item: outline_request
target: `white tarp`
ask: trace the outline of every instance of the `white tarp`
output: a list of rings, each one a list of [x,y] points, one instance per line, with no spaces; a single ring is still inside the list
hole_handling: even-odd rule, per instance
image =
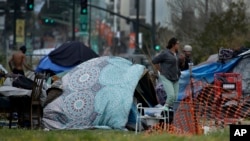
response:
[[[0,70],[4,71],[4,73],[8,73],[8,72],[0,63]]]

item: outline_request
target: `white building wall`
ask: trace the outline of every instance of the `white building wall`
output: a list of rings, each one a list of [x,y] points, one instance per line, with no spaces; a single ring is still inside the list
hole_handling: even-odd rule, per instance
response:
[[[121,0],[120,3],[120,9],[117,10],[120,10],[120,14],[124,16],[129,17],[129,11],[130,7],[129,9],[130,0]],[[122,19],[120,21],[120,31],[130,31],[130,26],[131,25],[127,24],[126,20]]]
[[[160,23],[161,26],[170,28],[171,29],[172,29],[171,20],[171,12],[170,8],[167,4],[167,1],[169,0],[155,0],[155,24]],[[152,24],[152,0],[144,0],[146,3],[146,16],[145,14],[146,23],[151,24]]]

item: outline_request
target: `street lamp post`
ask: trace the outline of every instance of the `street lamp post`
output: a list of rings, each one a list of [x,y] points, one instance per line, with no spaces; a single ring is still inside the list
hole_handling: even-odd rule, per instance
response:
[[[191,92],[191,99],[193,110],[194,124],[195,124],[194,129],[195,127],[195,133],[198,134],[198,123],[196,114],[196,110],[195,106],[196,108],[196,104],[195,101],[196,103],[194,90],[193,77],[192,71],[193,67],[193,62],[189,62],[191,63],[188,63],[189,67],[190,78]]]
[[[16,25],[17,13],[17,9],[18,5],[16,0],[14,3],[14,8],[13,21],[14,19],[13,24],[13,46],[15,49],[16,45]]]
[[[75,0],[73,0],[72,11],[72,41],[76,40],[75,39]]]
[[[135,29],[136,35],[135,42],[136,44],[135,49],[135,53],[138,53],[139,51],[138,47],[139,43],[139,25],[140,21],[139,17],[140,7],[140,0],[136,0],[135,6],[136,10],[136,18]]]
[[[92,33],[91,35],[92,25],[91,27],[92,23],[91,24],[92,20],[92,10],[90,6],[89,8],[89,22],[88,20],[89,26],[88,24],[89,28],[89,30],[88,39],[89,37],[88,42],[90,48],[91,46],[91,39]],[[91,1],[89,1],[90,3],[91,5]]]
[[[152,0],[152,47],[154,48],[156,46],[155,35],[155,0]]]

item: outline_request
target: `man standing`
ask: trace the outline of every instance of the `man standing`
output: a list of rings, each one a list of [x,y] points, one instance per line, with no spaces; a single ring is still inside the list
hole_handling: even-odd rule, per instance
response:
[[[26,55],[25,57],[26,50],[26,46],[21,46],[19,49],[19,51],[14,53],[8,63],[9,63],[10,71],[11,69],[12,73],[17,74],[25,75],[24,71],[24,67],[29,70],[32,71],[34,71],[31,67],[26,64]]]
[[[189,68],[189,64],[187,64],[192,62],[191,56],[192,52],[192,47],[189,45],[185,45],[183,49],[184,56],[182,61],[181,62],[180,67],[181,71],[188,70]]]

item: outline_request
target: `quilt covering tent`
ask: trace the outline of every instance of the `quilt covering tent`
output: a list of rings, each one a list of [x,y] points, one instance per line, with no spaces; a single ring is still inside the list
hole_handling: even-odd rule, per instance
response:
[[[133,104],[133,97],[137,84],[145,71],[145,67],[139,64],[135,64],[123,58],[119,57],[103,56],[86,61],[75,67],[62,77],[62,81],[63,91],[62,95],[44,107],[44,113],[42,121],[45,128],[50,129],[75,129],[98,128],[121,129],[125,129],[125,126],[128,121],[130,112]]]

